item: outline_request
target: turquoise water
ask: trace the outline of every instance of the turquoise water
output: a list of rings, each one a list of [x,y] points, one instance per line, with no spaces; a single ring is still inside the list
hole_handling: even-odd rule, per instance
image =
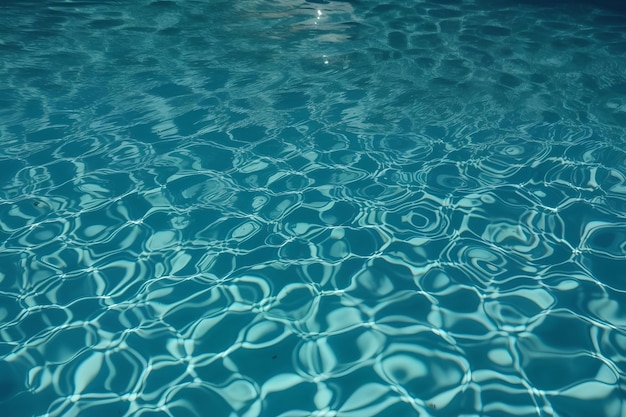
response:
[[[607,3],[467,0],[427,1],[191,1],[5,1],[0,4],[0,408],[2,416],[286,417],[451,416],[626,417],[626,14]]]

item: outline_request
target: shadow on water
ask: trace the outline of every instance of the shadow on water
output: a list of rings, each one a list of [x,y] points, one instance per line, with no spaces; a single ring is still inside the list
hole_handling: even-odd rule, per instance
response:
[[[626,24],[626,2],[618,0],[507,0],[507,2],[512,4],[527,5],[545,7],[565,8],[572,9],[600,9],[605,11],[618,13],[624,16],[625,22]]]

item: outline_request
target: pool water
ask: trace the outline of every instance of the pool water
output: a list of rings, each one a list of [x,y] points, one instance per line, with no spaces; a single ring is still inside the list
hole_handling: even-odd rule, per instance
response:
[[[626,417],[626,13],[608,2],[448,0],[414,1],[231,0],[33,1],[0,2],[0,408],[3,416],[285,417],[452,416]]]

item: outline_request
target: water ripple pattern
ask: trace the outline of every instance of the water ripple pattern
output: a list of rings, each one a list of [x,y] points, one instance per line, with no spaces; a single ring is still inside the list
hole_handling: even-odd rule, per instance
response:
[[[371,416],[626,417],[626,13],[609,2],[459,1],[220,0],[52,1],[18,0],[0,3],[0,405],[3,417],[93,417],[366,417]]]

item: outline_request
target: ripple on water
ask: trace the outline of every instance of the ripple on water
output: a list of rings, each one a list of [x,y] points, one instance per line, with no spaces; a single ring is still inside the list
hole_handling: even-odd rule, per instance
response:
[[[0,404],[8,415],[197,415],[260,416],[565,415],[575,417],[624,414],[623,379],[626,347],[624,282],[626,186],[623,127],[626,122],[622,57],[625,45],[618,11],[590,5],[487,4],[483,0],[376,4],[347,2],[189,2],[143,0],[130,4],[86,4],[74,9],[69,3],[4,5],[0,21],[3,89],[0,93],[0,342]]]

